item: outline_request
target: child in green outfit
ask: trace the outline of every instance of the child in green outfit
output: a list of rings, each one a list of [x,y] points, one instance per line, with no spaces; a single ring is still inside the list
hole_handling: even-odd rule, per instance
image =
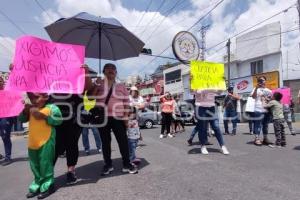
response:
[[[54,191],[54,170],[55,144],[55,140],[56,134],[54,126],[60,125],[62,122],[62,118],[61,113],[58,107],[53,104],[48,104],[48,98],[49,98],[47,94],[38,94],[28,93],[28,96],[32,104],[26,104],[24,109],[20,116],[20,120],[24,122],[29,121],[29,125],[28,150],[29,160],[31,169],[34,176],[34,180],[29,187],[29,193],[25,196],[28,198],[32,198],[36,196],[39,199],[43,199],[51,195]]]

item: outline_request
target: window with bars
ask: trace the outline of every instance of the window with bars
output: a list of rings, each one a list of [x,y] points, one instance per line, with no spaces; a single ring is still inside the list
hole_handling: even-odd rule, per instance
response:
[[[259,61],[255,61],[250,63],[251,71],[251,75],[260,74],[258,73],[263,73],[263,60],[257,60]]]

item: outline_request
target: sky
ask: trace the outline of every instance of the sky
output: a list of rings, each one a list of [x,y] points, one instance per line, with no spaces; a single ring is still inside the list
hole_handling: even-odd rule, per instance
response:
[[[169,47],[162,55],[174,58],[171,47],[171,43],[177,32],[187,30],[197,21],[216,5],[221,0],[0,0],[0,71],[8,71],[8,65],[12,62],[14,52],[15,40],[23,35],[31,35],[50,40],[50,39],[43,27],[48,25],[62,17],[70,17],[80,12],[88,12],[95,15],[105,17],[113,17],[120,21],[122,25],[132,32],[144,42],[146,48],[151,48],[153,55],[160,55],[163,50]],[[207,32],[206,43],[207,48],[211,47],[239,32],[287,8],[292,5],[296,4],[296,0],[225,0],[205,18],[198,23],[190,30],[196,37],[200,39],[199,29],[205,25],[211,25]],[[121,79],[125,78],[130,75],[139,75],[150,74],[155,70],[158,65],[175,61],[171,60],[141,55],[139,57],[126,59],[114,62],[118,67],[118,74]],[[299,48],[300,36],[299,31],[294,31],[282,35],[283,65],[289,64],[290,73],[296,72],[300,66],[300,56]],[[275,17],[267,21],[256,28],[272,22],[281,21],[281,31],[287,31],[299,27],[298,9],[294,6],[286,12]],[[224,42],[206,53],[206,59],[210,61],[221,62],[226,50]],[[96,70],[98,69],[98,60],[94,59],[86,59],[85,62],[91,67]],[[235,38],[232,38],[233,43],[231,48],[234,54]],[[102,64],[108,62],[102,60]]]

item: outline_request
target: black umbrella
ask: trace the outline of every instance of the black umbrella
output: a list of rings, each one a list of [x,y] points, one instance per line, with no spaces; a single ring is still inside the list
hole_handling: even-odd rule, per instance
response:
[[[62,18],[51,24],[46,27],[45,28],[51,39],[56,42],[72,44],[82,45],[86,47],[86,57],[91,58],[103,59],[112,60],[118,60],[126,58],[135,57],[139,56],[145,44],[138,38],[134,34],[129,31],[117,20],[113,18],[104,18],[95,16],[85,12],[83,12],[69,18]],[[101,64],[99,61],[99,70],[101,73]]]

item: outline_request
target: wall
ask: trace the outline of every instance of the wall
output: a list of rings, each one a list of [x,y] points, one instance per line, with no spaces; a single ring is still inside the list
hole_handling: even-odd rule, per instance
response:
[[[166,69],[163,72],[165,78],[165,74],[176,70],[181,69],[181,80],[177,82],[168,84],[167,85],[164,80],[164,91],[166,92],[170,92],[172,94],[178,94],[182,95],[184,93],[183,76],[189,73],[189,65],[179,64],[179,65]]]

